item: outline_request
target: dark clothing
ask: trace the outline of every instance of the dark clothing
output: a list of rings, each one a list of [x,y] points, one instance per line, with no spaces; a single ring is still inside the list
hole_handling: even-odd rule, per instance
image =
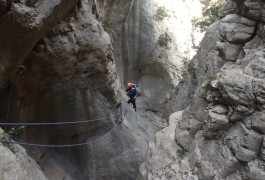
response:
[[[136,90],[133,86],[131,89],[127,89],[126,92],[127,96],[129,96],[131,98],[135,98],[136,96]]]
[[[126,102],[131,103],[132,103],[133,107],[135,110],[136,112],[136,90],[133,86],[133,88],[129,89],[126,90],[126,93],[129,98],[131,98]]]
[[[135,98],[131,98],[126,102],[128,103],[132,103],[134,109],[136,112],[136,107]]]

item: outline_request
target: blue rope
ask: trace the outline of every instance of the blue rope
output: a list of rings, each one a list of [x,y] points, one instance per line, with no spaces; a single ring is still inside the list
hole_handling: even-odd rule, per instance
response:
[[[100,118],[92,119],[77,121],[73,121],[61,122],[49,122],[45,123],[43,122],[27,123],[1,123],[0,121],[0,125],[7,126],[36,126],[51,125],[55,125],[72,124],[85,123],[97,121],[106,119],[110,119],[111,118],[109,115],[108,117],[104,117]],[[124,106],[120,113],[118,113],[113,116],[115,117],[119,116],[121,112],[126,108]]]
[[[59,148],[66,147],[70,147],[86,145],[96,142],[100,140],[106,136],[107,135],[111,133],[117,126],[119,121],[116,122],[116,123],[107,133],[95,140],[82,143],[70,144],[53,145],[51,144],[43,144],[29,143],[25,142],[11,141],[0,141],[1,143],[16,144],[29,146],[42,147]]]
[[[119,123],[119,120],[118,120],[117,121],[113,127],[105,134],[98,138],[98,139],[82,143],[70,144],[52,145],[54,144],[43,144],[29,143],[25,142],[11,141],[0,141],[1,143],[16,144],[28,146],[43,147],[57,148],[68,147],[72,147],[86,145],[96,142],[100,140],[105,137],[105,136],[109,134],[116,128]],[[125,106],[121,109],[123,110],[119,113],[119,117],[118,119],[123,115],[122,114],[122,113],[125,109],[127,105],[126,103]]]

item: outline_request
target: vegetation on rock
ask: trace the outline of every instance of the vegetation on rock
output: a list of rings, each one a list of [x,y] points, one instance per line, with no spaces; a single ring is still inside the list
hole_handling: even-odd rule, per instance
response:
[[[182,158],[186,155],[187,151],[183,148],[179,149],[176,151],[176,152],[179,157]]]
[[[112,33],[113,31],[114,26],[113,23],[106,20],[100,19],[101,24],[105,31],[109,33]]]
[[[21,135],[25,127],[26,126],[14,126],[16,127],[12,127],[10,130],[4,131],[6,132],[2,134],[0,138],[1,140],[2,141],[10,141],[10,139],[15,138],[19,138]],[[10,143],[6,142],[2,142],[2,144],[7,147],[12,151],[12,147],[11,147]]]
[[[205,7],[203,10],[202,15],[203,15],[202,18],[193,18],[192,20],[192,24],[196,27],[200,28],[202,31],[206,31],[207,28],[218,19],[219,15],[218,16],[219,10],[227,0],[221,0],[213,4],[210,1],[210,5]]]
[[[169,45],[172,41],[172,39],[169,33],[168,32],[164,32],[166,33],[160,35],[159,38],[159,40],[158,41],[160,46],[164,46],[164,47],[168,48]]]
[[[156,9],[156,14],[154,15],[154,19],[157,21],[163,21],[165,18],[170,17],[170,16],[167,9],[163,6],[162,7],[158,7],[157,11]]]

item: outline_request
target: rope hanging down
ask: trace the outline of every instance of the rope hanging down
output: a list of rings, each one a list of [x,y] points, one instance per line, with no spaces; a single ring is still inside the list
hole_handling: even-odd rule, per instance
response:
[[[5,122],[6,122],[7,124],[9,115],[10,103],[12,90],[14,81],[17,74],[17,73],[21,74],[26,71],[26,68],[22,65],[18,65],[15,70],[14,75],[13,73],[13,78],[10,85],[10,89],[8,98],[7,109]],[[4,129],[6,130],[7,126],[6,128],[6,125]]]

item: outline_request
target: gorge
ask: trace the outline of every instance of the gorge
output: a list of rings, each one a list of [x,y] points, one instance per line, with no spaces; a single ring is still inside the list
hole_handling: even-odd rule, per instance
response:
[[[228,1],[218,10],[218,16],[204,33],[193,24],[196,19],[202,19],[203,11],[218,2],[203,0],[144,0],[52,0],[0,0],[0,117],[1,121],[0,170],[0,179],[64,180],[107,179],[136,179],[141,180],[166,179],[217,179],[261,179],[265,176],[264,141],[265,126],[263,117],[265,100],[264,71],[265,2],[261,0],[236,0]],[[127,82],[135,82],[141,88],[142,94],[137,100],[137,113],[126,102],[127,98],[124,92]],[[7,135],[12,129],[4,123],[22,123],[26,124],[21,135],[11,140]]]

